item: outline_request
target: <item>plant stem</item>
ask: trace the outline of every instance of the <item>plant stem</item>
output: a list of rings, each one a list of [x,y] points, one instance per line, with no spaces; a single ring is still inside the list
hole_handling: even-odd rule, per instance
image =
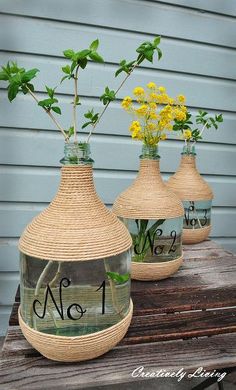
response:
[[[91,136],[101,119],[108,107],[111,101],[108,101],[108,102],[105,106],[101,113],[99,115],[97,121],[93,124],[88,136],[87,141],[85,142],[89,143]],[[125,77],[121,83],[120,85],[115,92],[115,97],[117,94],[120,90],[135,68],[139,65],[138,62],[139,61],[136,61],[129,72]]]
[[[116,293],[116,289],[115,282],[110,278],[108,278],[108,279],[110,286],[111,291],[111,295],[113,306],[117,313],[121,318],[123,318],[122,311],[122,307],[120,310]],[[105,258],[104,260],[104,264],[105,270],[106,272],[110,272],[111,270],[108,262]]]
[[[77,109],[78,88],[78,76],[79,66],[77,66],[74,78],[74,85],[75,91],[74,95],[73,112],[74,131],[74,142],[77,143]]]
[[[59,130],[60,130],[64,137],[66,141],[68,141],[68,137],[65,132],[63,128],[61,126],[57,121],[53,114],[50,111],[43,107],[44,110],[49,116],[53,121]],[[28,91],[33,98],[38,104],[39,102],[39,101],[35,94],[26,86],[28,90]]]
[[[204,130],[205,130],[207,123],[208,122],[206,122],[201,131],[199,135],[200,137],[202,135]],[[193,143],[193,145],[196,144],[197,141],[195,140]]]

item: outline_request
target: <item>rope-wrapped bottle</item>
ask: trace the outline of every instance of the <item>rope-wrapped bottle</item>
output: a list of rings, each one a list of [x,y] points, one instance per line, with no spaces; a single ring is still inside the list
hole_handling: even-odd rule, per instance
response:
[[[158,280],[166,278],[175,273],[181,265],[183,259],[182,252],[182,242],[183,208],[181,202],[175,194],[167,188],[162,179],[160,174],[159,159],[156,146],[148,146],[144,145],[140,159],[140,169],[137,177],[130,187],[118,196],[113,206],[113,210],[118,217],[122,220],[129,230],[133,240],[132,253],[132,270],[131,275],[133,279],[142,280]]]
[[[183,150],[180,165],[177,171],[167,182],[167,186],[182,200],[185,212],[184,216],[183,233],[183,244],[189,244],[198,243],[205,240],[209,235],[211,228],[211,212],[213,193],[209,185],[201,176],[196,167],[196,155],[194,147],[189,148],[185,146]]]
[[[130,323],[132,314],[132,303],[130,299],[130,257],[131,238],[125,226],[106,208],[97,195],[93,181],[92,160],[89,156],[89,144],[65,144],[65,156],[62,161],[61,180],[58,192],[48,207],[27,226],[20,239],[19,246],[21,253],[21,305],[19,311],[19,320],[22,331],[28,341],[42,354],[51,359],[61,361],[79,361],[94,358],[108,351],[122,339],[126,332]]]

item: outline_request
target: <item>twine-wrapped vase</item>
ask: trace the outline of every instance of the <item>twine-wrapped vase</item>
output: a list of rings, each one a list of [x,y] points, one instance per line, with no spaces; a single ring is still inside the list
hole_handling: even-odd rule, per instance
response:
[[[88,144],[66,144],[59,190],[50,205],[27,226],[20,239],[19,246],[21,254],[21,305],[19,311],[19,322],[24,336],[41,354],[53,360],[62,361],[80,361],[94,358],[108,351],[122,339],[130,324],[132,313],[132,303],[130,299],[130,257],[131,238],[125,226],[103,204],[96,193],[93,181],[93,173]]]
[[[168,189],[161,178],[159,166],[159,157],[157,153],[157,147],[144,146],[140,158],[140,169],[137,177],[129,188],[119,195],[114,204],[113,209],[117,216],[122,220],[129,230],[133,240],[132,251],[132,268],[131,275],[133,279],[142,280],[157,280],[164,279],[175,273],[181,265],[183,259],[182,254],[182,244],[181,240],[182,230],[183,207],[181,202],[173,192]]]
[[[198,243],[204,241],[209,235],[211,228],[211,212],[213,193],[207,182],[202,178],[197,169],[196,164],[196,154],[194,148],[191,148],[191,152],[187,147],[184,147],[181,160],[180,165],[177,171],[167,182],[167,186],[176,193],[178,197],[182,200],[184,208],[183,237],[183,244],[189,244]]]

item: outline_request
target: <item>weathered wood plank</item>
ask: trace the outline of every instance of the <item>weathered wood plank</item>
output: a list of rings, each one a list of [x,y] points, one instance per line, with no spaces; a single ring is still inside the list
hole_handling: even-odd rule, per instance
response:
[[[68,364],[53,362],[41,357],[30,358],[4,359],[0,362],[1,375],[0,382],[4,390],[12,390],[12,383],[19,390],[39,390],[46,388],[61,390],[69,386],[70,390],[81,389],[93,386],[106,385],[110,385],[116,383],[125,383],[141,379],[139,378],[132,378],[132,373],[137,367],[141,365],[145,367],[145,371],[156,371],[161,369],[165,369],[171,371],[177,370],[181,367],[190,372],[201,366],[208,370],[236,366],[236,333],[232,334],[213,336],[209,338],[203,338],[187,340],[183,341],[179,340],[169,342],[151,343],[139,345],[123,346],[117,347],[103,356],[90,362],[82,362],[78,365],[69,363]]]
[[[19,324],[18,317],[18,310],[20,303],[21,302],[14,302],[12,306],[12,308],[9,320],[9,325],[10,327],[15,326]]]
[[[134,316],[129,329],[125,337],[119,345],[129,345],[146,343],[180,339],[187,339],[195,337],[209,336],[236,332],[236,308],[229,309],[202,311],[161,315]],[[18,321],[14,315],[15,322],[11,321],[11,325],[8,330],[7,336],[3,348],[3,354],[4,358],[11,356],[40,356],[25,339],[20,329],[17,325]],[[18,308],[18,304],[14,307]]]

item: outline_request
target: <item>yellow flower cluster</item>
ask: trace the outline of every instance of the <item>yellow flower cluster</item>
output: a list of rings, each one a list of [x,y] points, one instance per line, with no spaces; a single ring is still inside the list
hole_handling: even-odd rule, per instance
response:
[[[192,136],[192,131],[189,129],[185,130],[184,130],[183,134],[183,138],[186,140],[190,140]]]
[[[149,82],[146,89],[140,86],[134,88],[133,92],[134,98],[133,100],[130,96],[126,96],[123,100],[121,104],[124,109],[135,117],[137,118],[137,120],[133,120],[130,126],[130,130],[133,139],[142,140],[147,145],[157,145],[159,141],[167,138],[167,132],[173,130],[173,123],[175,119],[180,120],[185,120],[187,109],[184,104],[185,102],[185,96],[179,95],[175,98],[169,96],[166,91],[166,88],[162,86],[158,86],[153,82]]]

